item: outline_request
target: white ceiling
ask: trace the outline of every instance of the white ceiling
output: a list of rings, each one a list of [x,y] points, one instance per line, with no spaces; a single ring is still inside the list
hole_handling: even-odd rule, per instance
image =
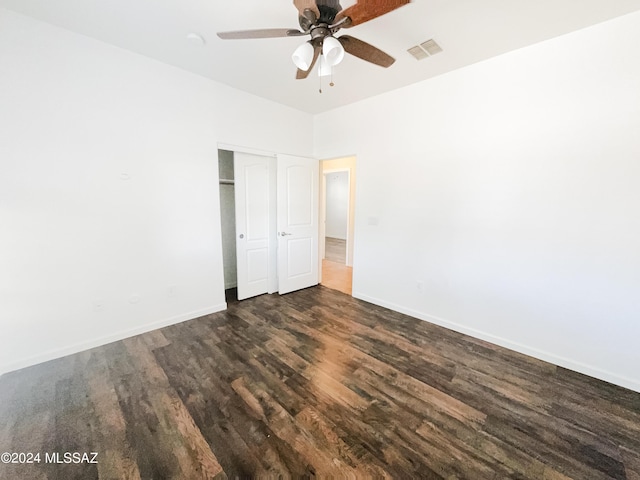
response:
[[[322,95],[318,92],[319,78],[314,70],[306,80],[295,80],[295,68],[291,60],[292,51],[307,37],[251,40],[220,40],[215,33],[221,31],[260,28],[298,28],[297,11],[290,0],[0,0],[1,6],[167,63],[300,110],[316,113],[328,110],[413,83],[519,48],[613,18],[640,9],[640,0],[456,0],[415,0],[410,4],[370,22],[342,31],[377,46],[396,58],[396,63],[387,70],[348,55],[335,70],[334,87],[329,87],[325,77]],[[445,51],[419,62],[406,52],[408,48],[431,38],[435,39]],[[205,38],[206,44],[201,47],[185,38],[192,31]],[[342,8],[352,5],[356,0],[342,0]]]

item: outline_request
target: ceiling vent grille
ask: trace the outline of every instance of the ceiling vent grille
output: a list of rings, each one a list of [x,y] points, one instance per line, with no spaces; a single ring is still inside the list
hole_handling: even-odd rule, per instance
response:
[[[430,55],[419,46],[415,46],[410,48],[407,51],[412,55],[418,60],[424,59],[425,58],[429,56]]]
[[[429,55],[433,55],[442,52],[442,48],[432,39],[431,39],[424,42],[420,45]]]
[[[429,56],[434,55],[438,53],[443,51],[441,47],[432,39],[430,39],[420,44],[412,47],[407,50],[412,56],[418,60],[421,60]]]

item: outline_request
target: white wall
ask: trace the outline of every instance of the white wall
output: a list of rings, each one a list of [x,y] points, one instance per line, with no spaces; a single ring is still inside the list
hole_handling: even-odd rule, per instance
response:
[[[6,371],[224,308],[217,156],[217,142],[308,156],[312,143],[311,116],[258,98],[146,58],[40,22],[0,8],[0,328],[0,372]]]
[[[636,13],[502,56],[362,102],[315,117],[316,155],[321,158],[356,152],[358,156],[358,210],[354,267],[354,295],[640,391],[640,144],[640,64],[636,46],[640,44],[640,13]],[[390,164],[398,175],[387,175]],[[330,144],[319,139],[334,138]]]
[[[340,239],[346,240],[347,236],[349,201],[349,183],[348,172],[334,172],[325,174],[326,182],[326,205],[325,236]]]

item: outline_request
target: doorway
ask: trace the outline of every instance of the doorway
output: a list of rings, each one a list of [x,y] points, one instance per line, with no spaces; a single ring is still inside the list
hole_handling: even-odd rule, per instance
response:
[[[321,162],[322,181],[321,192],[321,232],[322,284],[328,287],[352,295],[354,237],[355,187],[355,156],[331,160],[325,160]]]

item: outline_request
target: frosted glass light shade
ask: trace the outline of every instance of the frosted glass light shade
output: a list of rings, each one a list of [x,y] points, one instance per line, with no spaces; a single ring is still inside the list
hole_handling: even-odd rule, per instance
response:
[[[308,42],[306,42],[301,45],[297,47],[292,56],[292,59],[294,63],[300,70],[307,71],[310,67],[313,60],[314,52],[314,47]]]
[[[321,55],[319,60],[319,64],[318,73],[320,77],[325,76],[330,76],[332,72],[332,67],[327,61],[325,57],[325,55]]]
[[[341,43],[335,38],[327,35],[323,42],[323,49],[322,53],[326,61],[330,66],[334,66],[338,64],[343,60],[345,52],[343,47]]]

